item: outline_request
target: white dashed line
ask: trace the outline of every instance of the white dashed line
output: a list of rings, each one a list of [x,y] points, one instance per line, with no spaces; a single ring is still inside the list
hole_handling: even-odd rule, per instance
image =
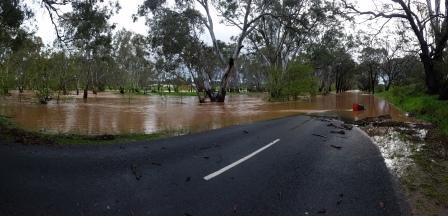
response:
[[[277,139],[273,141],[265,146],[246,156],[233,163],[228,165],[221,169],[206,176],[203,179],[207,181],[210,180],[215,177],[236,166],[241,163],[249,159],[259,153],[275,144],[281,140],[279,139]]]

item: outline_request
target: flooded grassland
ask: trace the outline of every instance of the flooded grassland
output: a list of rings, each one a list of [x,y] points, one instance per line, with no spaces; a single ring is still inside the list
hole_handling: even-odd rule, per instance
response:
[[[226,97],[226,103],[211,103],[199,104],[196,97],[186,97],[136,96],[130,97],[112,93],[102,93],[92,96],[85,101],[79,96],[72,96],[62,100],[58,103],[54,100],[46,105],[38,104],[32,95],[25,95],[19,100],[18,94],[0,99],[0,115],[8,116],[21,127],[35,131],[41,131],[49,133],[72,133],[88,135],[106,134],[149,133],[168,130],[185,130],[189,132],[196,132],[219,128],[227,126],[247,123],[305,113],[329,112],[347,118],[357,120],[365,117],[389,114],[395,119],[399,120],[407,118],[396,109],[383,100],[370,95],[355,93],[335,94],[313,97],[308,100],[285,102],[268,102],[261,96],[238,95]],[[352,103],[361,103],[370,108],[363,112],[351,112]]]

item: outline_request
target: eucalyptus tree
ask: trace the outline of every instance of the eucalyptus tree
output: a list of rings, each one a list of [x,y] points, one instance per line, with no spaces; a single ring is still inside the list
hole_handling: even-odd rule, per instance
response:
[[[19,0],[2,0],[0,3],[0,61],[4,61],[8,53],[12,50],[17,49],[26,35],[22,25],[25,20],[33,16],[32,11],[25,5],[23,1]]]
[[[23,1],[19,0],[2,0],[0,3],[0,82],[1,94],[7,94],[12,85],[12,80],[14,79],[14,75],[11,71],[11,66],[14,66],[13,61],[16,61],[17,59],[12,60],[11,58],[13,53],[19,50],[23,43],[27,40],[28,36],[26,32],[22,27],[23,22],[34,14],[32,12],[26,5],[25,6]]]
[[[191,78],[194,84],[200,102],[205,102],[205,96],[213,99],[212,91],[205,91],[212,88],[210,81],[206,82],[205,80],[212,80],[216,67],[216,59],[213,51],[199,39],[201,34],[203,33],[202,16],[197,10],[190,8],[179,10],[167,7],[152,8],[147,5],[147,8],[141,8],[140,14],[152,12],[153,17],[146,21],[150,28],[149,36],[149,40],[153,53],[153,57],[156,61],[155,67],[158,73],[158,82],[170,82],[174,80],[182,80],[186,81]],[[226,46],[218,41],[220,47],[226,47]],[[203,84],[209,84],[208,88]],[[203,91],[206,95],[202,95]]]
[[[240,74],[242,75],[241,79],[245,86],[248,91],[252,91],[259,92],[266,90],[267,79],[269,68],[266,64],[263,64],[264,61],[263,56],[256,53],[251,54],[246,54],[241,57],[242,59],[240,64],[241,70]]]
[[[395,19],[402,21],[406,26],[415,36],[415,41],[420,50],[420,59],[424,67],[425,75],[425,80],[428,93],[433,94],[439,94],[439,99],[448,99],[448,73],[444,66],[445,61],[444,51],[446,50],[448,38],[448,2],[443,2],[439,0],[417,0],[413,1],[397,0],[378,2],[378,6],[376,11],[363,11],[359,9],[354,5],[349,3],[345,0],[342,1],[347,9],[360,15],[365,15],[370,17],[370,19],[383,18],[388,20]]]
[[[198,17],[200,21],[200,25],[205,28],[208,32],[213,45],[215,55],[224,69],[221,76],[217,91],[214,90],[211,84],[212,80],[204,75],[204,87],[212,102],[224,102],[228,85],[234,71],[235,60],[237,60],[243,47],[243,42],[259,23],[260,19],[268,15],[268,8],[272,1],[256,0],[244,0],[238,1],[216,0],[212,1],[208,0],[181,0],[176,2],[175,10],[179,13],[183,13],[189,11],[194,17]],[[214,22],[211,13],[212,8],[217,11],[223,22],[239,29],[239,32],[235,38],[235,44],[230,55],[225,56],[222,49],[219,44],[219,41],[216,37],[214,26]],[[166,11],[169,7],[165,0],[145,0],[139,11],[140,16],[145,16],[149,19],[158,17],[158,11]],[[198,11],[202,9],[204,15]]]
[[[388,91],[392,85],[396,84],[400,79],[403,79],[403,76],[415,66],[415,62],[414,64],[415,59],[411,58],[407,58],[401,57],[403,50],[403,43],[400,41],[393,41],[393,43],[389,42],[388,38],[385,40],[380,40],[378,44],[383,51],[383,61],[380,67],[379,77],[380,77],[384,84],[384,90]]]
[[[151,30],[150,37],[151,46],[154,52],[154,58],[158,60],[156,66],[159,72],[159,78],[163,81],[167,81],[175,79],[177,77],[183,76],[181,68],[184,64],[192,74],[193,66],[198,64],[195,58],[199,53],[201,48],[199,40],[199,35],[203,30],[201,24],[201,16],[199,12],[192,9],[178,10],[174,10],[167,8],[160,8],[154,11],[154,18],[148,22]]]
[[[289,60],[304,52],[307,44],[316,39],[321,33],[326,31],[327,26],[339,26],[339,22],[337,18],[338,8],[329,2],[325,1],[299,0],[287,0],[285,1],[272,1],[268,8],[269,16],[265,16],[260,19],[259,23],[255,28],[255,30],[250,33],[249,37],[252,47],[262,55],[268,65],[272,67],[276,67],[285,70]]]
[[[11,75],[14,79],[15,87],[21,94],[26,89],[32,89],[32,82],[31,78],[36,72],[35,67],[38,63],[41,58],[42,53],[43,45],[41,38],[33,36],[28,36],[22,40],[20,47],[11,54],[8,60],[8,69]]]
[[[77,70],[77,64],[76,60],[74,56],[70,56],[65,52],[62,51],[58,52],[54,52],[49,55],[49,70],[50,70],[55,83],[53,88],[58,91],[58,97],[61,91],[64,96],[68,94],[70,89],[75,89],[76,85],[77,77],[77,72],[80,70]]]
[[[330,91],[331,86],[334,81],[334,74],[335,70],[330,70],[336,56],[326,56],[318,61],[319,56],[324,57],[324,51],[336,50],[335,44],[330,44],[324,40],[327,35],[331,38],[339,36],[332,34],[341,32],[330,32],[338,28],[342,28],[340,19],[341,15],[338,6],[332,2],[326,1],[301,0],[297,1],[288,0],[286,1],[273,1],[269,8],[269,15],[260,19],[259,24],[249,36],[250,44],[250,49],[262,56],[262,63],[271,68],[268,72],[269,77],[268,81],[275,82],[268,85],[271,90],[278,92],[282,85],[281,80],[286,80],[284,77],[288,76],[287,71],[289,61],[299,57],[307,56],[308,62],[314,66],[314,74],[318,77],[319,83],[319,90],[324,93]],[[271,96],[280,95],[271,92]],[[323,60],[327,62],[324,66]],[[296,60],[295,64],[299,64]]]
[[[315,74],[319,81],[319,91],[324,94],[328,93],[333,90],[331,89],[334,83],[336,88],[337,93],[347,90],[353,86],[355,64],[351,54],[350,54],[355,46],[355,42],[351,35],[346,34],[340,30],[340,26],[333,26],[313,39],[313,40],[307,48],[307,59],[316,69]]]
[[[112,4],[107,5],[103,4],[103,0],[75,0],[71,2],[72,10],[61,15],[60,22],[63,26],[65,40],[69,41],[70,45],[76,48],[81,52],[85,67],[83,76],[84,80],[84,98],[88,97],[88,89],[96,90],[94,85],[98,82],[96,71],[92,70],[94,60],[103,60],[105,55],[110,54],[112,31],[115,27],[115,25],[108,22],[110,17],[119,10],[119,4]]]
[[[360,61],[361,59],[361,67],[365,67],[364,68],[368,75],[363,77],[367,77],[367,86],[366,86],[371,93],[375,93],[375,86],[377,85],[378,81],[378,77],[381,71],[381,65],[384,64],[385,56],[387,56],[387,52],[385,49],[369,47],[365,47],[361,52]]]
[[[404,56],[397,59],[395,60],[399,62],[397,65],[397,71],[398,71],[394,81],[392,82],[391,86],[411,85],[415,85],[424,87],[425,85],[425,75],[423,65],[419,60],[419,56],[414,54],[408,54]]]

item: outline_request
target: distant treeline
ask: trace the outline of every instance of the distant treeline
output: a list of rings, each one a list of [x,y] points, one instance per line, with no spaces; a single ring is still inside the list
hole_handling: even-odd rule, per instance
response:
[[[189,91],[194,90],[200,101],[224,101],[227,91],[267,91],[272,98],[291,100],[305,95],[326,94],[332,91],[341,92],[351,89],[359,89],[373,93],[378,90],[387,90],[394,85],[419,84],[422,89],[443,98],[446,79],[445,63],[441,57],[429,67],[422,53],[408,51],[407,47],[418,47],[404,34],[409,31],[407,23],[402,23],[399,33],[390,33],[398,37],[383,38],[360,33],[353,35],[344,31],[346,24],[352,21],[347,12],[354,10],[358,12],[355,7],[344,2],[324,1],[210,1],[206,0],[176,1],[176,5],[172,5],[163,0],[146,0],[138,9],[135,19],[144,18],[149,29],[147,36],[123,30],[115,31],[116,25],[109,20],[121,7],[113,2],[73,0],[38,1],[39,7],[32,7],[22,0],[4,0],[0,4],[0,90],[6,96],[10,90],[34,90],[42,104],[52,98],[52,94],[66,94],[75,92],[87,98],[89,93],[113,89],[122,92],[161,92],[161,86],[168,86],[168,91],[178,92],[180,86],[188,86]],[[43,45],[42,40],[24,26],[25,21],[30,20],[34,12],[42,9],[50,15],[57,39],[52,46]],[[210,11],[211,7],[215,9],[227,24],[239,29],[230,43],[217,40]],[[209,35],[212,43],[208,44],[201,39],[204,34]],[[60,10],[62,6],[72,8],[63,14]],[[440,56],[447,56],[443,48]],[[434,81],[434,72],[439,79]]]

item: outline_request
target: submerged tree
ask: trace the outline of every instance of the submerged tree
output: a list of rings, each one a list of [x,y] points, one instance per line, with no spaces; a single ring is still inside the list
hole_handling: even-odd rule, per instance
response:
[[[122,93],[124,93],[124,89],[127,88],[133,91],[143,88],[150,84],[149,80],[154,79],[153,66],[149,59],[150,59],[149,49],[147,45],[147,39],[143,36],[123,29],[117,32],[114,36],[112,45],[113,53],[113,62],[109,63],[115,67],[108,78],[109,84],[119,88]]]
[[[210,78],[204,76],[204,86],[205,90],[209,96],[211,101],[218,102],[224,102],[228,86],[234,70],[235,61],[237,60],[243,47],[243,42],[259,23],[260,19],[268,15],[267,11],[268,7],[271,3],[270,1],[250,0],[234,1],[220,0],[216,1],[202,0],[182,0],[177,2],[177,9],[179,13],[190,11],[192,16],[199,16],[200,24],[207,29],[213,44],[214,53],[224,69],[218,85],[217,91],[214,91]],[[212,7],[216,10],[226,24],[233,26],[241,30],[235,38],[235,44],[232,48],[232,52],[227,56],[227,60],[217,38],[215,37],[214,23],[210,12]],[[151,14],[157,17],[159,11],[165,11],[169,9],[166,5],[166,0],[146,0],[140,9],[139,14],[151,20]],[[198,11],[200,10],[205,11],[205,17]]]
[[[110,52],[112,36],[111,30],[116,26],[108,23],[109,18],[120,8],[118,4],[103,5],[101,0],[77,0],[71,2],[72,10],[73,11],[63,14],[60,20],[64,29],[65,37],[70,41],[71,45],[83,53],[84,67],[85,74],[83,74],[85,84],[83,97],[87,99],[89,87],[95,92],[98,83],[96,70],[92,70],[94,60],[103,60],[104,55]]]

